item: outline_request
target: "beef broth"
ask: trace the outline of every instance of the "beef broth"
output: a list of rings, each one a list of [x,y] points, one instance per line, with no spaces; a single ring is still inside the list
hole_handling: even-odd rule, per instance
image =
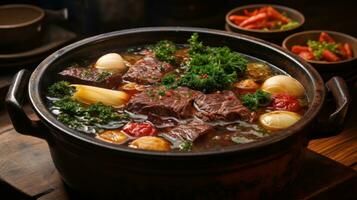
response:
[[[308,103],[304,96],[295,97],[285,93],[277,96],[263,91],[262,84],[272,76],[283,73],[269,65],[251,57],[240,57],[226,48],[215,48],[209,49],[196,42],[197,52],[193,53],[186,45],[176,45],[177,50],[170,42],[164,41],[154,48],[145,46],[120,53],[130,68],[121,73],[104,73],[91,66],[85,67],[70,67],[59,73],[60,79],[68,81],[73,84],[83,84],[112,89],[109,96],[113,100],[107,102],[116,107],[104,106],[99,102],[93,106],[86,104],[79,108],[73,108],[81,103],[76,100],[63,98],[70,103],[61,110],[57,95],[53,98],[49,98],[52,109],[59,120],[76,130],[90,134],[106,142],[111,142],[108,134],[114,138],[120,138],[120,144],[116,141],[112,143],[138,148],[145,147],[149,150],[155,150],[155,144],[158,151],[166,150],[169,142],[173,151],[181,150],[196,151],[218,150],[234,145],[241,145],[263,139],[276,131],[275,127],[269,129],[269,125],[275,125],[274,116],[269,116],[265,121],[261,119],[262,115],[274,112],[291,115],[288,121],[293,120],[304,114],[306,107],[300,102]],[[248,60],[246,74],[238,74],[246,68],[239,66],[245,63],[244,59]],[[70,83],[62,83],[54,88],[55,92]],[[154,52],[155,48],[160,50],[160,60]],[[288,84],[273,88],[271,84],[267,89],[280,89]],[[93,91],[84,91],[80,94],[93,94]],[[278,118],[277,123],[285,123],[284,119]],[[223,62],[219,60],[226,56],[231,56]],[[291,107],[296,113],[287,113]],[[190,62],[193,62],[193,67],[189,69]],[[211,55],[199,55],[203,52]],[[191,37],[190,44],[195,42]],[[77,123],[85,121],[85,125]],[[190,56],[195,56],[194,62]],[[95,103],[95,97],[90,99]],[[70,115],[78,111],[75,116]],[[216,85],[224,82],[225,85]],[[104,94],[109,91],[100,91]],[[259,81],[254,80],[259,76]],[[282,90],[287,91],[287,87]]]

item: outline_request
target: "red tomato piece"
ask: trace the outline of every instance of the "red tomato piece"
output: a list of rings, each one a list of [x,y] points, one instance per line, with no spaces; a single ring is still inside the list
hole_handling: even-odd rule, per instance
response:
[[[349,59],[350,58],[352,58],[353,54],[351,48],[351,46],[347,43],[346,42],[343,46],[344,52],[346,53],[346,57]]]
[[[272,105],[275,110],[284,110],[294,112],[298,111],[302,108],[301,107],[300,103],[296,97],[286,94],[274,94],[276,95],[272,95]]]
[[[154,126],[149,123],[145,122],[139,123],[134,122],[130,122],[123,127],[123,131],[127,134],[133,137],[151,136],[153,136],[157,134],[157,131]]]
[[[295,46],[292,46],[291,51],[296,54],[298,54],[304,51],[310,51],[310,48],[306,46],[297,45],[293,45]]]
[[[321,32],[320,37],[319,35],[319,40],[320,42],[335,43],[334,39],[328,34],[325,32]]]
[[[314,60],[315,58],[313,53],[309,51],[303,51],[298,54],[298,55],[304,59],[307,60]]]
[[[322,54],[322,57],[326,60],[330,62],[335,62],[340,60],[340,59],[337,55],[330,51],[326,49],[325,49]]]

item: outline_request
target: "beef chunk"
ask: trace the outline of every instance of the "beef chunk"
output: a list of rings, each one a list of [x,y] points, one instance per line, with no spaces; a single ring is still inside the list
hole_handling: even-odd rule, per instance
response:
[[[183,142],[187,141],[191,141],[191,142],[195,141],[198,137],[208,132],[213,129],[213,127],[196,120],[193,121],[187,124],[182,124],[170,130],[169,132],[160,134],[158,134],[171,142],[175,148],[179,147]]]
[[[120,84],[122,80],[122,76],[120,73],[116,73],[104,72],[98,71],[98,69],[94,67],[69,67],[58,74],[63,77],[63,79],[76,84],[84,84],[89,85],[106,88],[110,89],[114,88]]]
[[[167,73],[173,70],[174,68],[170,64],[163,62],[161,62],[157,59],[151,56],[147,56],[142,59],[138,61],[132,66],[131,66],[127,72],[123,77],[124,80],[134,82],[141,84],[152,84],[160,81],[161,78]]]
[[[221,92],[217,92],[212,94],[202,94],[197,97],[194,102],[199,112],[196,113],[196,116],[204,120],[204,121],[221,120],[229,121],[238,119],[246,121],[251,121],[253,118],[252,114],[249,109],[243,106],[241,102],[232,91],[225,91]]]
[[[168,90],[164,87],[150,87],[145,90],[133,96],[128,103],[126,107],[127,110],[135,113],[148,114],[155,114],[161,116],[172,116],[178,118],[187,118],[192,116],[194,111],[193,104],[193,99],[202,93],[192,90],[188,88],[184,87],[180,87],[173,89]]]

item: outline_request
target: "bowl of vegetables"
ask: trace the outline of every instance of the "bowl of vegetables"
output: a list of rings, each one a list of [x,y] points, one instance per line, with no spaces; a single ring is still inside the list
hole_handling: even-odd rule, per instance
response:
[[[342,33],[332,31],[318,30],[314,30],[310,31],[306,31],[293,34],[289,36],[283,41],[282,46],[304,59],[315,67],[324,77],[328,78],[334,75],[339,75],[348,79],[355,79],[357,72],[355,67],[357,63],[356,55],[357,53],[357,39],[349,35]]]
[[[271,41],[277,41],[281,40],[288,35],[294,32],[304,24],[305,20],[304,15],[298,11],[284,6],[267,4],[253,4],[255,5],[250,5],[238,7],[234,9],[227,13],[226,18],[226,30],[230,32],[234,32],[241,33],[264,39]]]

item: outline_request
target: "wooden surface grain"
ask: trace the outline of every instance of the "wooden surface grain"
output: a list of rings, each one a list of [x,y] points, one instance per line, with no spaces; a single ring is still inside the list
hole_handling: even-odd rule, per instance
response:
[[[341,133],[336,136],[320,139],[312,140],[309,144],[309,149],[343,164],[344,165],[352,168],[357,171],[357,86],[350,89],[352,100],[350,112],[344,129]]]

